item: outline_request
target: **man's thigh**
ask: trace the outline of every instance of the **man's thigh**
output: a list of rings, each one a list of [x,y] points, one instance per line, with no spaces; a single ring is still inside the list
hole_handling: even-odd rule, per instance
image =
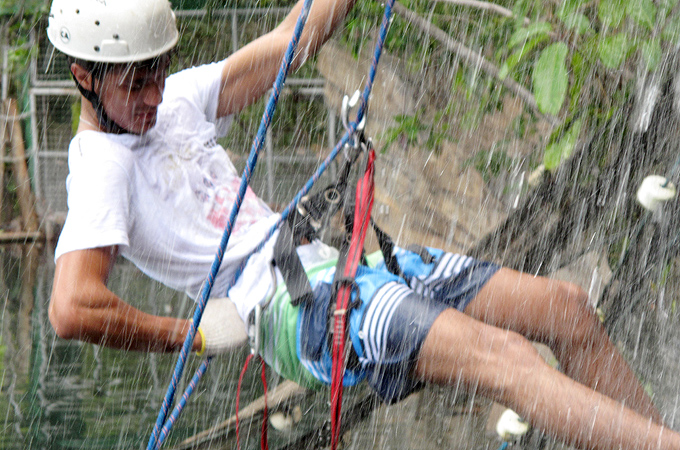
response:
[[[440,314],[433,324],[420,350],[413,372],[416,379],[457,386],[472,391],[484,394],[490,394],[504,384],[503,378],[511,372],[521,367],[534,366],[542,361],[534,348],[528,340],[509,330],[486,324],[454,309],[447,309]]]
[[[501,268],[484,286],[467,306],[464,311],[469,316],[490,325],[512,330],[530,339],[545,342],[553,338],[559,329],[573,322],[574,318],[583,313],[587,302],[587,296],[581,289],[570,283],[519,272],[506,268]]]

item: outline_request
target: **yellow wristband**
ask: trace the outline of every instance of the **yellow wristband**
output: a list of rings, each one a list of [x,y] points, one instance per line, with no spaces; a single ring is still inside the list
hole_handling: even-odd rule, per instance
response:
[[[202,356],[206,349],[206,341],[205,336],[201,328],[199,326],[198,330],[197,330],[201,338],[201,349],[196,352],[197,356]]]

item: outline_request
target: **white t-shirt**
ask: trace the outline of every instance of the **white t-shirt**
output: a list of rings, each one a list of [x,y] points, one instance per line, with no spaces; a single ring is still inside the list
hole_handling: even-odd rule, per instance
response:
[[[121,254],[154,279],[197,298],[213,262],[240,183],[240,178],[224,150],[215,140],[227,134],[232,117],[217,119],[216,114],[221,78],[222,62],[177,72],[167,79],[163,101],[159,106],[156,126],[143,135],[119,135],[90,131],[80,132],[69,146],[68,215],[56,249],[56,258],[70,251],[117,245]],[[211,293],[212,297],[223,296],[241,262],[263,239],[278,217],[248,188]],[[271,241],[262,253],[249,264],[236,289],[229,294],[244,319],[257,302],[267,295],[271,285],[269,265],[273,245]],[[312,260],[327,254],[327,249],[321,245]]]

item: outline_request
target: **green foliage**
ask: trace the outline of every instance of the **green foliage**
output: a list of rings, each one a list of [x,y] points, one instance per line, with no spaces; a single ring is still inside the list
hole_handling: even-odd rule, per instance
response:
[[[426,125],[421,120],[419,115],[398,115],[393,118],[397,123],[397,125],[388,129],[382,137],[383,145],[382,151],[384,152],[391,144],[401,138],[404,140],[404,146],[406,147],[419,144],[418,143],[419,134],[427,129]]]
[[[511,37],[508,45],[512,48],[523,45],[531,38],[536,36],[547,37],[552,30],[552,26],[546,22],[537,22],[526,27],[522,27],[516,30]]]
[[[654,26],[657,12],[657,8],[651,0],[636,0],[627,2],[626,7],[626,11],[629,17],[635,22],[651,31]]]
[[[601,40],[598,49],[598,55],[601,62],[609,69],[616,69],[620,67],[626,58],[630,45],[629,37],[624,33],[619,33],[611,36],[607,36]]]
[[[659,39],[652,38],[643,42],[640,46],[640,52],[644,62],[646,70],[652,72],[657,68],[662,56],[662,51],[661,44]]]
[[[500,69],[499,78],[511,77],[525,86],[531,79],[531,87],[540,112],[557,117],[559,126],[545,150],[544,161],[549,169],[554,170],[572,151],[581,131],[587,127],[596,126],[616,114],[629,98],[634,86],[632,74],[658,70],[664,54],[680,43],[680,18],[677,10],[678,0],[602,0],[596,3],[579,0],[566,0],[556,3],[521,0],[511,8],[518,17],[512,21],[514,29],[509,39],[494,42]],[[528,25],[519,18],[529,17],[532,22]],[[622,73],[631,74],[621,78]]]
[[[678,0],[602,0],[595,2],[580,0],[542,1],[538,0],[496,1],[500,5],[510,9],[516,16],[509,18],[470,7],[420,0],[404,0],[403,4],[498,66],[500,81],[510,78],[531,90],[540,112],[556,119],[557,129],[549,140],[543,160],[552,171],[572,152],[582,131],[599,125],[619,112],[634,88],[634,74],[658,70],[664,54],[680,42],[680,14],[677,10]],[[399,139],[406,145],[423,145],[426,141],[436,149],[444,139],[451,139],[451,119],[456,116],[461,127],[473,127],[480,122],[482,114],[495,110],[501,97],[499,80],[487,80],[477,67],[470,67],[467,62],[460,62],[427,33],[421,32],[397,15],[392,22],[386,50],[403,58],[415,79],[428,71],[456,73],[447,78],[454,94],[440,110],[445,112],[435,119],[426,118],[423,111],[411,116],[397,116],[397,125],[383,135],[385,147]],[[366,43],[365,36],[375,36],[384,6],[377,2],[362,2],[355,5],[342,36],[358,54]],[[461,93],[475,107],[456,114],[455,102],[459,102]]]
[[[14,0],[0,0],[0,15],[5,16],[10,16],[14,15],[18,16],[33,15],[36,13],[46,12],[47,5],[45,1],[41,0],[24,0],[20,1]]]
[[[441,145],[444,140],[449,140],[449,121],[447,116],[450,114],[450,108],[441,111],[437,111],[431,121],[424,119],[424,111],[420,111],[413,115],[398,115],[394,117],[396,125],[387,129],[379,138],[382,143],[381,152],[385,152],[392,144],[398,141],[403,147],[418,146],[437,153],[441,150]]]
[[[514,159],[504,150],[500,149],[492,149],[490,150],[483,150],[476,153],[462,164],[463,169],[472,166],[480,173],[485,182],[488,182],[492,179],[510,170],[515,163]]]
[[[626,8],[625,7],[626,0],[601,0],[598,5],[598,18],[604,28],[616,28],[621,24],[625,17]]]
[[[564,134],[549,144],[546,148],[544,155],[544,165],[547,170],[554,170],[559,166],[560,162],[568,158],[572,153],[574,149],[581,130],[582,120],[579,119],[570,125]]]
[[[572,12],[567,14],[558,16],[561,21],[566,29],[574,32],[579,35],[585,34],[592,30],[589,19],[585,15],[581,13]]]
[[[559,42],[549,46],[542,51],[533,71],[533,88],[537,103],[541,112],[554,115],[558,114],[564,101],[567,90],[568,80],[567,70],[565,64],[565,60],[568,50],[566,44]]]
[[[7,45],[8,71],[11,77],[8,91],[11,97],[19,98],[23,87],[21,79],[28,71],[31,56],[37,49],[29,46],[29,37],[32,30],[38,27],[42,18],[46,16],[49,4],[43,0],[26,0],[18,2],[14,0],[0,0],[0,20],[3,25],[2,29],[5,33],[2,37],[2,45]]]

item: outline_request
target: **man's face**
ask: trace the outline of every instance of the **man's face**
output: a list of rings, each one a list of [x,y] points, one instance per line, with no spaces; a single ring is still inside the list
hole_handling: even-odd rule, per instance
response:
[[[164,61],[154,66],[133,67],[115,66],[106,73],[101,81],[95,81],[95,91],[99,95],[101,102],[108,117],[124,129],[133,134],[142,134],[150,129],[155,125],[157,116],[157,107],[161,102],[167,73],[168,63]]]

